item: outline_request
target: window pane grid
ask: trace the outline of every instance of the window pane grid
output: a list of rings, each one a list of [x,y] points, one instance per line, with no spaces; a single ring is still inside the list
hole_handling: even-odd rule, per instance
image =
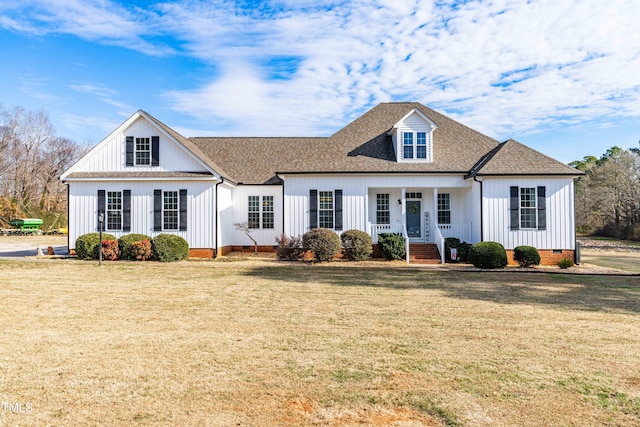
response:
[[[107,192],[106,221],[106,230],[122,230],[122,192],[112,192]]]
[[[319,227],[332,229],[334,227],[333,196],[333,192],[329,191],[319,191],[319,219],[318,223]]]
[[[163,229],[168,230],[177,230],[179,223],[178,196],[178,191],[165,191],[163,197]]]
[[[534,229],[537,227],[536,190],[535,188],[520,188],[520,214],[521,228],[526,228]]]
[[[248,224],[249,228],[259,228],[260,224],[260,209],[259,196],[248,196]]]
[[[376,224],[390,224],[390,215],[389,194],[377,194],[376,207]]]
[[[263,213],[262,220],[262,224],[263,228],[268,229],[274,229],[274,207],[273,196],[263,196],[262,205]]]
[[[150,165],[150,151],[151,153],[150,144],[150,138],[136,138],[135,151],[135,155],[136,165]]]
[[[403,133],[403,158],[406,159],[412,159],[414,158],[413,149],[413,133],[412,133],[407,132]]]
[[[438,213],[438,224],[451,224],[450,193],[439,193],[437,201]]]

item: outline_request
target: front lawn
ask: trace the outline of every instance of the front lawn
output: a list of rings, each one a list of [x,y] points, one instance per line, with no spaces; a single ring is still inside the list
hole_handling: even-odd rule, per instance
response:
[[[440,269],[419,269],[380,262],[369,268],[346,264],[300,265],[264,261],[152,263],[106,263],[99,269],[94,262],[60,260],[39,262],[0,262],[0,354],[3,375],[0,399],[13,404],[0,411],[0,425],[391,425],[417,426],[640,425],[640,282],[637,277],[578,276],[574,275],[448,272]]]

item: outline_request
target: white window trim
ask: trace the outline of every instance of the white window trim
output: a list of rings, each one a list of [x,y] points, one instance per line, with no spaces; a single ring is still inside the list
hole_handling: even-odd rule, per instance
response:
[[[162,229],[168,231],[178,231],[180,228],[180,192],[176,190],[163,190],[162,195]],[[166,209],[165,198],[166,193],[175,193],[176,197],[176,209]],[[166,223],[165,216],[165,212],[176,212],[176,228],[167,228]]]
[[[537,220],[538,214],[537,191],[537,187],[519,187],[519,224],[521,230],[538,230],[538,222]],[[523,209],[533,210],[533,227],[525,227],[524,225],[525,221],[523,221]],[[523,190],[532,190],[532,196],[533,206],[527,207],[523,206]]]
[[[247,223],[250,229],[265,229],[270,230],[275,228],[275,199],[273,195],[260,196],[258,195],[249,195],[247,198]],[[257,210],[251,210],[250,198],[257,198]],[[266,214],[271,214],[271,227],[265,227],[265,218]],[[265,210],[265,203],[269,197],[271,200],[271,210]],[[253,222],[249,220],[250,213],[257,214],[257,221]]]
[[[151,166],[152,162],[152,141],[151,137],[134,137],[134,166]],[[138,160],[138,155],[144,153],[148,153],[148,163],[140,163]],[[148,150],[138,150],[138,144],[139,140],[146,140],[145,142],[148,146]]]
[[[106,231],[121,231],[123,223],[123,191],[105,191],[105,212],[106,216],[104,224]],[[109,228],[109,213],[113,212],[118,214],[119,218],[120,228]],[[120,209],[109,209],[110,205],[110,194],[117,193],[117,197],[119,198]]]
[[[428,163],[433,162],[433,145],[432,130],[426,130],[408,131],[400,131],[398,135],[399,143],[399,150],[400,158],[405,162]],[[425,146],[426,158],[418,158],[418,133],[425,133],[425,144],[419,146]],[[405,156],[405,146],[411,146],[413,156],[409,158]],[[412,134],[412,144],[405,144],[405,134]]]
[[[319,228],[334,229],[335,225],[335,192],[332,190],[318,190],[318,205],[317,209],[318,221],[317,223]],[[331,197],[331,209],[322,209],[322,201],[321,203],[323,193],[328,193]],[[331,212],[331,227],[322,224],[321,212]]]

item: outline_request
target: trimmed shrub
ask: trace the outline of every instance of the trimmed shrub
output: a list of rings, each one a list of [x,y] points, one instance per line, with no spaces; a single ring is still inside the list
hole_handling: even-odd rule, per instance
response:
[[[572,259],[568,258],[564,258],[559,261],[558,261],[557,265],[562,269],[566,269],[574,266],[574,263]]]
[[[121,253],[121,259],[126,260],[136,260],[136,258],[131,252],[131,248],[134,243],[146,240],[151,243],[152,238],[144,234],[138,234],[134,233],[123,236],[118,239],[119,246]]]
[[[342,243],[343,251],[345,257],[350,260],[359,261],[369,258],[373,250],[372,245],[372,240],[370,235],[360,230],[347,230],[341,234],[340,239]]]
[[[179,236],[170,234],[159,234],[153,239],[152,244],[153,253],[155,258],[156,259],[161,262],[170,262],[184,260],[188,258],[189,254],[189,249],[188,242],[183,238]]]
[[[93,233],[88,233],[80,236],[76,239],[75,246],[76,255],[77,255],[79,259],[88,260],[98,259],[98,249],[100,245],[100,233],[95,232]],[[116,240],[115,236],[107,233],[102,233],[103,240]]]
[[[103,260],[115,261],[119,258],[121,253],[119,247],[118,240],[102,240],[102,256]]]
[[[405,240],[401,234],[393,233],[382,233],[378,235],[378,242],[377,244],[379,249],[383,254],[387,260],[395,260],[404,259],[406,255],[405,244]]]
[[[302,248],[302,240],[300,236],[290,237],[285,234],[283,232],[280,236],[276,236],[275,241],[276,239],[277,244],[276,253],[278,260],[291,261],[297,261],[301,259],[305,251]]]
[[[445,238],[445,257],[446,261],[451,262],[451,261],[466,262],[468,261],[468,253],[471,246],[470,244],[465,242],[461,242],[458,238]],[[455,248],[457,253],[457,259],[452,261],[451,256],[451,248]]]
[[[146,261],[151,259],[153,255],[152,246],[151,241],[147,239],[143,239],[143,240],[132,243],[129,249],[129,254],[132,260],[142,261]]]
[[[493,269],[502,268],[506,266],[508,262],[507,259],[506,251],[500,243],[494,242],[481,242],[472,245],[469,251],[469,260],[475,267],[483,269]]]
[[[304,251],[312,251],[316,261],[331,261],[334,257],[340,253],[341,248],[340,239],[336,233],[331,230],[324,228],[317,228],[309,231],[302,236],[302,246]]]
[[[518,262],[521,267],[529,267],[533,265],[540,265],[541,260],[540,256],[536,248],[531,246],[519,246],[514,248],[514,260]]]

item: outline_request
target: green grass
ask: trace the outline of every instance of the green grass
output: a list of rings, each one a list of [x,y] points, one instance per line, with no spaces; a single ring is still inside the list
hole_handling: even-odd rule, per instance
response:
[[[600,255],[595,252],[588,254],[582,255],[581,260],[583,262],[592,264],[604,267],[611,268],[633,273],[640,273],[640,256],[633,254],[628,254],[624,252],[619,252],[612,256],[608,253]]]

